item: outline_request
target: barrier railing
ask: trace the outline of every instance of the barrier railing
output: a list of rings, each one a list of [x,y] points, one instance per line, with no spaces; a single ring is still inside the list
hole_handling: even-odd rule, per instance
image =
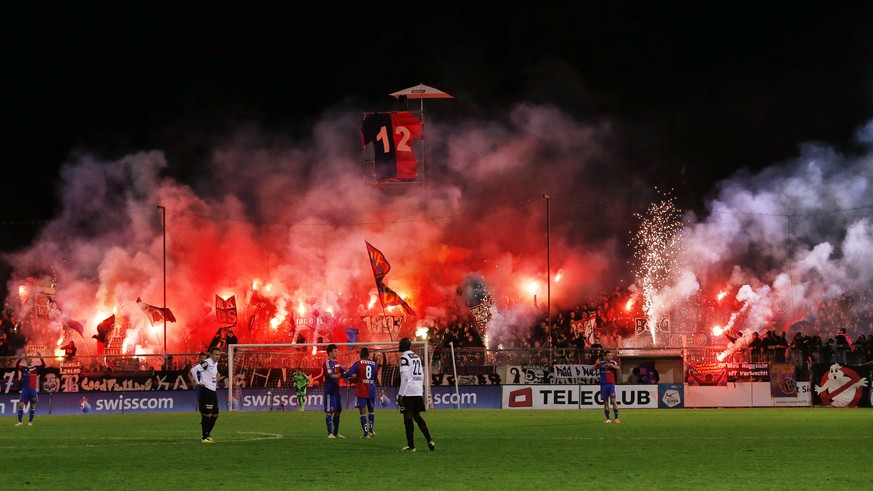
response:
[[[47,367],[74,369],[74,367],[83,372],[134,372],[156,370],[179,370],[190,366],[198,360],[198,353],[169,354],[166,358],[161,354],[111,355],[85,355],[69,358],[62,356],[50,356],[42,355]],[[5,356],[0,358],[0,367],[10,368],[15,366],[19,356]],[[38,364],[38,358],[33,354],[33,362]]]
[[[510,348],[454,347],[455,366],[468,367],[518,365],[590,364],[602,350],[611,350],[617,360],[628,357],[641,358],[682,358],[685,363],[709,363],[723,361],[738,363],[779,361],[793,362],[799,366],[820,360],[815,357],[803,359],[794,351],[753,353],[748,350],[729,351],[723,346],[669,348],[647,347],[604,347],[599,349],[551,348]],[[170,370],[180,370],[189,368],[197,361],[198,353],[173,353],[165,357],[161,354],[87,355],[77,356],[70,359],[60,356],[43,356],[48,367],[65,368],[77,367],[81,372],[128,372]],[[432,350],[431,365],[433,372],[438,372],[442,367],[451,366],[451,350],[443,347],[437,347]],[[14,356],[0,357],[0,367],[14,367],[18,357]],[[873,360],[853,360],[860,363]],[[313,366],[319,364],[315,360]]]

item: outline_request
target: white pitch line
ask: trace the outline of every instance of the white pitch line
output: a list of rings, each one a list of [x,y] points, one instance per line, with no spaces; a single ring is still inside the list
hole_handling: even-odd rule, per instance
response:
[[[217,443],[231,443],[282,439],[284,435],[275,433],[255,432],[236,432],[237,434],[260,435],[256,437],[238,438],[226,438],[218,437]],[[199,438],[188,440],[155,441],[147,438],[142,438],[130,443],[133,445],[148,445],[185,444],[198,443]],[[84,445],[87,447],[116,446],[119,444],[113,443],[102,444],[98,443],[92,443]],[[125,439],[125,441],[130,441],[130,439]]]
[[[187,445],[196,444],[200,445],[199,436],[192,438],[187,438],[183,440],[173,439],[154,439],[145,437],[141,438],[103,437],[104,438],[82,438],[79,440],[86,440],[90,443],[62,444],[58,444],[54,440],[51,447],[60,448],[102,447],[113,446],[138,446],[177,445],[182,444]],[[284,438],[284,434],[260,432],[234,432],[239,435],[256,435],[252,436],[239,438],[229,437],[218,437],[217,443],[232,443],[271,440],[276,440]],[[17,448],[9,446],[5,449]]]
[[[516,441],[520,440],[535,441],[580,440],[609,440],[613,441],[617,439],[626,440],[651,440],[658,441],[663,440],[696,441],[700,440],[707,441],[744,440],[752,441],[759,440],[789,440],[806,441],[817,440],[828,441],[832,440],[833,436],[816,436],[796,435],[774,436],[724,436],[702,437],[676,436],[651,436],[641,437],[618,435],[607,436],[599,433],[598,435],[588,435],[553,437],[517,436],[506,437],[496,436],[492,437],[478,436],[438,436],[435,440],[509,440]],[[840,437],[844,439],[865,441],[873,439],[873,435],[858,434],[848,437]],[[617,433],[622,430],[606,430]]]

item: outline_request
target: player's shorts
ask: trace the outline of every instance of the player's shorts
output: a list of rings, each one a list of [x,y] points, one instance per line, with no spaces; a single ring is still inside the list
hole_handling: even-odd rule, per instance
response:
[[[20,396],[19,401],[25,403],[38,403],[38,394],[35,388],[25,387],[21,392]]]
[[[329,413],[337,412],[337,413],[342,411],[341,399],[339,394],[325,394],[324,399],[324,412]]]
[[[616,398],[616,389],[614,384],[601,384],[600,394],[604,401],[608,400],[610,398]]]
[[[216,391],[211,390],[204,387],[201,387],[199,398],[199,411],[203,414],[219,415],[219,406]]]
[[[411,414],[421,413],[426,411],[426,407],[423,396],[403,396],[402,401],[403,405],[399,407],[401,414],[405,414],[408,412]]]
[[[374,384],[367,384],[366,391],[368,395],[364,396],[356,395],[356,403],[355,407],[359,408],[364,407],[372,408],[375,407],[376,395],[376,389]],[[356,387],[356,393],[360,388],[361,387]]]
[[[365,397],[356,397],[356,403],[355,408],[366,408],[371,409],[375,407],[375,398]]]

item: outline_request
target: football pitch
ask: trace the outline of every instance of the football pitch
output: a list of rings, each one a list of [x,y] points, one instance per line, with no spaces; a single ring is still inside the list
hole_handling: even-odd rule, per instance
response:
[[[437,445],[432,453],[416,427],[416,454],[399,453],[405,442],[401,415],[395,410],[376,411],[375,437],[363,440],[357,410],[344,410],[340,431],[347,439],[327,439],[323,412],[223,412],[213,432],[214,445],[200,443],[198,413],[53,416],[37,416],[33,426],[14,427],[17,417],[2,418],[0,445],[5,463],[2,489],[195,489],[205,487],[236,490],[290,488],[297,489],[590,489],[594,488],[655,490],[668,489],[873,489],[873,473],[869,470],[873,435],[873,411],[867,409],[783,408],[779,409],[717,409],[621,410],[621,424],[603,424],[603,411],[525,410],[430,410],[424,414]]]

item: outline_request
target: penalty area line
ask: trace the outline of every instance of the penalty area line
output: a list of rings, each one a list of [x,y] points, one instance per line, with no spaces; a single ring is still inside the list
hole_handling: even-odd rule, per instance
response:
[[[249,442],[271,440],[278,440],[284,438],[284,434],[261,432],[233,432],[225,436],[217,436],[216,443],[230,443]],[[144,438],[133,441],[129,439],[124,440],[130,445],[164,445],[171,444],[175,445],[182,444],[200,443],[200,437],[192,439],[187,437],[183,440],[153,440]],[[128,446],[123,443],[118,443],[122,440],[117,440],[113,443],[93,443],[85,444],[86,447],[113,446]],[[233,434],[240,435],[247,435],[240,437],[234,437]],[[105,440],[113,440],[109,438]]]
[[[192,437],[187,437],[183,439],[169,438],[149,438],[111,437],[82,438],[75,442],[63,443],[63,441],[53,440],[50,445],[54,448],[85,448],[131,446],[155,446],[200,444],[199,434]],[[284,439],[285,435],[277,433],[259,432],[229,432],[220,434],[216,439],[217,443],[240,443]],[[0,444],[0,450],[19,448],[16,446],[8,446]]]

